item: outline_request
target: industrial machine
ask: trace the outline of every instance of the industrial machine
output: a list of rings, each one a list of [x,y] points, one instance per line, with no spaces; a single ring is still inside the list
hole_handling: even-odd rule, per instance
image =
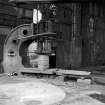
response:
[[[7,72],[11,72],[11,73],[16,71],[17,72],[18,72],[24,68],[30,68],[45,69],[49,68],[49,55],[55,52],[51,49],[53,36],[54,36],[57,34],[49,31],[41,33],[35,34],[33,34],[33,24],[25,24],[17,27],[11,31],[6,40],[4,46],[4,52],[3,61],[4,71]]]
[[[52,22],[50,19],[46,20],[42,19],[42,15],[43,15],[39,9],[39,5],[37,3],[37,9],[33,9],[33,22],[29,24],[23,24],[11,30],[8,36],[5,41],[4,45],[3,58],[3,64],[4,72],[7,73],[12,73],[16,72],[17,73],[21,73],[21,71],[42,71],[46,69],[53,68],[57,67],[55,62],[56,62],[55,58],[56,54],[55,55],[56,49],[55,51],[56,44],[56,40],[55,42],[56,36],[56,32],[53,31],[52,26]],[[52,59],[52,55],[55,61],[52,62],[51,59]]]

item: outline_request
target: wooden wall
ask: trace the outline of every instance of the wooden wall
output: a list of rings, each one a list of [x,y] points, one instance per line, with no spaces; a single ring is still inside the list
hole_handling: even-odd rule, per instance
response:
[[[80,29],[81,23],[80,25],[81,21],[81,6],[78,2],[78,4],[73,4],[69,3],[71,4],[63,4],[59,5],[62,6],[62,5],[66,7],[68,7],[68,10],[67,8],[62,10],[59,7],[58,9],[57,20],[60,21],[59,28],[60,35],[59,36],[62,41],[59,41],[57,44],[56,59],[57,65],[55,66],[62,68],[68,69],[80,67],[81,65],[81,42]]]
[[[101,66],[105,65],[105,4],[101,3],[91,3],[85,4],[85,2],[82,6],[82,66]]]
[[[58,14],[57,13],[58,17],[57,19],[61,21],[60,28],[60,34],[61,32],[60,38],[64,40],[63,41],[58,43],[56,55],[57,55],[56,61],[57,59],[57,67],[66,68],[68,69],[73,68],[87,67],[100,66],[104,66],[105,64],[105,3],[98,2],[90,2],[86,3],[84,2],[80,3],[72,3],[68,4],[65,6],[70,8],[62,11],[58,9],[59,13]],[[65,17],[65,10],[67,14],[68,14],[66,20]],[[67,4],[63,4],[64,5],[66,5]],[[62,5],[61,3],[61,7]],[[63,24],[62,22],[63,20]]]

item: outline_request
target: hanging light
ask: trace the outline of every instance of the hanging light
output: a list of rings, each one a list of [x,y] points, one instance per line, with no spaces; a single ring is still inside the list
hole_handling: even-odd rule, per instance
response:
[[[33,23],[36,24],[40,22],[42,18],[42,13],[39,11],[41,10],[33,9]]]

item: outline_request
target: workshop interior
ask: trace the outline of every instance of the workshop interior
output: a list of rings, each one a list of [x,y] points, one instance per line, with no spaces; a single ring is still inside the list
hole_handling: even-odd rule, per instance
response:
[[[104,0],[72,0],[68,1],[38,0],[0,0],[0,105],[63,105],[83,105],[81,104],[90,105],[105,105],[105,48],[104,44],[105,38],[105,4]]]

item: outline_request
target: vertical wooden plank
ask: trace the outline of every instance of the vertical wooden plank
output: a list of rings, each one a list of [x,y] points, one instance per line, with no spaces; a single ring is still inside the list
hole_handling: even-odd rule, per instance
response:
[[[80,31],[81,19],[81,15],[80,11],[81,9],[81,5],[79,3],[75,4],[77,3],[73,3],[72,6],[73,13],[72,16],[72,32],[71,47],[71,66],[74,68],[80,67],[81,65],[81,45],[78,43],[81,43],[79,36],[80,38]]]
[[[60,67],[70,69],[72,67],[80,67],[81,63],[81,44],[78,43],[82,43],[80,41],[81,37],[80,39],[80,27],[79,29],[81,21],[80,14],[81,16],[80,11],[80,6],[79,8],[77,3],[76,5],[78,7],[75,7],[75,9],[72,19],[70,17],[72,16],[67,16],[66,18],[66,14],[72,15],[68,12],[72,12],[70,11],[66,11],[65,14],[65,22],[64,19],[60,17],[63,22],[69,23],[69,26],[68,24],[64,24],[60,25],[60,32],[62,32],[61,37],[64,41],[63,43],[59,43],[57,49],[57,60],[56,58],[57,62],[57,65],[60,65],[57,67]],[[71,27],[70,22],[71,20],[73,23],[73,24]],[[71,5],[70,3],[70,7],[71,9]],[[74,16],[75,14],[75,18]]]

